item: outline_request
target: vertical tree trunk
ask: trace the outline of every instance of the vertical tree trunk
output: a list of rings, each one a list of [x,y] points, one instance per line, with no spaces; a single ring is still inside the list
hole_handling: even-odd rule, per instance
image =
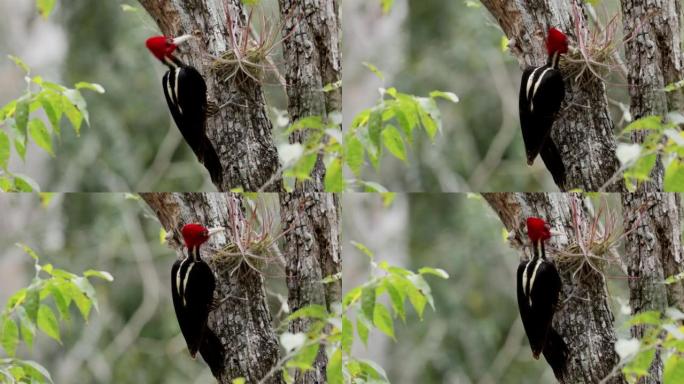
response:
[[[597,191],[603,189],[610,191],[625,191],[621,177],[612,182],[611,177],[619,170],[619,162],[615,154],[616,144],[613,133],[614,125],[609,114],[604,83],[587,71],[578,85],[573,78],[566,78],[566,97],[551,134],[560,151],[567,173],[567,189],[580,189],[588,191]],[[511,41],[510,50],[518,59],[522,69],[527,65],[543,65],[547,59],[544,40],[549,27],[554,26],[564,31],[576,42],[578,38],[575,34],[575,23],[586,29],[586,22],[584,16],[584,2],[577,0],[552,2],[537,0],[481,0],[485,6],[498,22],[506,35]],[[572,11],[573,7],[577,7],[577,21]]]
[[[234,271],[233,265],[210,257],[235,239],[228,239],[226,234],[219,234],[211,238],[203,247],[203,256],[217,276],[217,297],[232,297],[228,301],[212,313],[209,318],[209,326],[221,340],[225,351],[224,371],[217,378],[221,384],[229,384],[235,378],[244,377],[248,383],[256,383],[277,365],[279,357],[279,345],[271,323],[272,319],[267,304],[261,274],[250,268],[246,268]],[[227,228],[232,223],[244,226],[241,195],[216,193],[202,194],[153,193],[141,195],[146,203],[154,210],[162,225],[169,234],[167,238],[171,247],[175,249],[179,257],[183,257],[184,249],[180,230],[184,224],[195,222],[210,226],[222,226]],[[270,376],[267,382],[276,384],[283,383],[281,375]]]
[[[288,19],[283,27],[282,35],[287,37],[282,45],[286,63],[286,76],[289,114],[292,122],[307,116],[321,116],[326,120],[329,113],[342,111],[342,96],[340,87],[325,93],[323,87],[341,81],[341,64],[339,47],[340,25],[338,16],[339,8],[337,0],[279,0],[281,14]],[[310,181],[302,183],[298,187],[306,191],[322,191],[325,172],[322,155],[319,155]],[[298,131],[290,135],[290,143],[304,142],[308,136],[307,131]]]
[[[605,281],[601,275],[585,264],[578,270],[556,260],[556,265],[562,278],[563,288],[560,298],[561,304],[554,317],[553,326],[560,334],[567,344],[570,352],[567,363],[568,372],[562,383],[597,383],[610,374],[619,360],[614,348],[616,337],[612,324],[613,318],[607,298]],[[540,194],[499,193],[483,195],[507,229],[512,232],[511,242],[513,246],[523,250],[522,257],[528,244],[525,226],[525,219],[530,216],[539,216],[546,219],[555,231],[560,232],[559,236],[554,236],[548,241],[547,252],[552,256],[559,251],[579,242],[573,229],[576,221],[585,231],[589,215],[587,206],[578,194]],[[622,376],[609,378],[609,383],[624,383]],[[515,285],[515,280],[511,277],[511,285]]]
[[[322,305],[332,312],[334,304],[341,303],[341,254],[339,236],[339,221],[340,215],[338,198],[335,194],[295,192],[291,194],[280,193],[281,216],[284,230],[289,230],[285,236],[285,247],[286,269],[289,307],[293,312],[308,305],[315,304]],[[326,383],[327,360],[325,350],[321,345],[312,370],[305,372],[298,371],[295,375],[295,383],[302,384]],[[290,325],[289,331],[293,333],[305,332],[310,328],[311,322],[308,318],[295,319]],[[332,278],[333,281],[327,284],[323,282],[323,278]]]
[[[633,314],[653,310],[664,312],[668,306],[680,304],[682,300],[681,283],[668,286],[661,283],[668,276],[678,273],[682,270],[681,227],[680,220],[680,198],[677,194],[657,193],[645,193],[641,194],[623,194],[622,199],[625,228],[627,232],[625,261],[628,267],[630,294],[630,306]],[[649,371],[649,376],[638,381],[645,384],[662,382],[663,364],[659,351],[658,351]],[[632,337],[643,338],[645,326],[636,326],[631,329]]]
[[[628,39],[625,45],[626,61],[629,69],[628,78],[631,103],[630,108],[633,119],[637,119],[650,115],[659,115],[664,117],[669,111],[682,109],[682,91],[668,93],[662,92],[665,85],[678,81],[683,77],[682,67],[680,5],[679,1],[671,0],[652,0],[648,1],[622,0],[621,4],[623,19],[624,34]],[[651,176],[651,181],[640,184],[639,191],[660,191],[663,187],[663,165],[659,156]],[[642,143],[648,133],[640,131],[632,133],[632,140],[637,143]]]
[[[196,1],[170,0],[138,0],[141,4],[156,21],[164,35],[173,36],[192,33],[196,38],[188,42],[189,49],[183,51],[183,60],[198,69],[207,82],[208,96],[223,108],[216,114],[207,118],[207,135],[217,150],[223,169],[223,185],[217,186],[222,191],[239,188],[249,191],[256,191],[265,186],[264,191],[282,191],[282,183],[278,173],[278,156],[272,135],[272,125],[267,115],[265,102],[261,86],[256,80],[239,71],[229,81],[221,77],[213,68],[214,59],[235,47],[234,42],[241,43],[243,29],[246,23],[242,0],[218,0]],[[162,65],[150,56],[150,65]],[[232,27],[227,27],[230,19]]]

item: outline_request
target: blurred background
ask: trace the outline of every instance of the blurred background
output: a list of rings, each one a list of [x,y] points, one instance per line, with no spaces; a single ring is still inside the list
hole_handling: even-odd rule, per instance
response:
[[[64,118],[61,142],[54,142],[56,157],[52,158],[33,144],[29,147],[25,163],[13,152],[9,170],[30,176],[45,191],[83,192],[92,191],[210,191],[215,190],[204,167],[199,164],[172,121],[163,94],[161,80],[166,67],[157,61],[144,46],[147,37],[159,34],[157,26],[135,0],[100,1],[84,0],[58,0],[54,11],[47,20],[40,17],[33,1],[21,0],[0,0],[0,13],[5,21],[0,25],[0,106],[20,96],[26,88],[23,72],[7,58],[8,54],[20,57],[32,68],[32,76],[41,75],[44,79],[71,87],[78,81],[99,83],[106,89],[105,95],[83,90],[88,105],[91,127],[83,127],[78,138]],[[265,86],[270,112],[275,116],[287,107],[282,87],[267,79]],[[273,0],[263,0],[260,8],[270,15],[277,15],[277,3]],[[287,140],[278,131],[273,134],[279,142]],[[280,64],[279,54],[276,48],[275,63]],[[121,5],[130,5],[125,12]]]
[[[342,2],[343,34],[344,115],[347,128],[357,113],[374,105],[379,96],[378,88],[394,86],[401,92],[423,96],[434,90],[455,92],[460,98],[458,105],[440,101],[443,129],[433,144],[424,132],[414,134],[415,143],[405,163],[385,154],[378,172],[368,167],[361,179],[376,181],[392,191],[412,192],[421,191],[552,191],[558,189],[539,159],[531,168],[526,164],[518,114],[518,91],[522,72],[516,59],[502,48],[503,33],[497,23],[478,1],[396,0],[390,12],[384,15],[378,1],[348,0]],[[616,122],[620,121],[625,107],[629,104],[625,90],[626,79],[613,79],[610,85],[611,108]],[[619,11],[617,0],[601,1],[596,10],[597,18],[604,23]],[[364,66],[363,62],[373,63],[385,74],[385,81],[381,81]]]
[[[358,357],[370,359],[380,364],[393,384],[437,383],[441,384],[554,383],[553,373],[544,361],[534,360],[518,313],[516,294],[515,275],[519,262],[519,253],[507,244],[503,226],[496,215],[479,195],[453,194],[397,194],[391,205],[385,207],[380,196],[371,194],[345,194],[343,198],[343,267],[345,292],[369,280],[369,259],[349,243],[353,241],[362,243],[375,253],[375,262],[384,261],[413,270],[426,266],[444,269],[450,276],[449,280],[427,277],[432,290],[436,310],[426,309],[422,322],[411,309],[405,323],[395,317],[395,342],[376,330],[372,332],[366,348],[355,335],[353,354]],[[627,282],[618,271],[610,270],[606,272],[616,327],[624,322],[623,304],[628,301]],[[592,199],[596,208],[600,200],[620,218],[619,201],[614,194]],[[626,329],[618,328],[617,332],[624,337]]]
[[[33,248],[39,255],[41,264],[51,263],[56,267],[81,275],[87,269],[106,270],[115,277],[112,283],[91,279],[97,293],[99,312],[92,311],[88,323],[84,322],[74,306],[71,310],[71,321],[60,323],[62,346],[39,331],[31,351],[22,342],[18,351],[18,358],[34,360],[47,368],[56,383],[209,383],[214,380],[209,370],[199,356],[196,361],[191,359],[177,323],[170,295],[170,271],[177,254],[160,240],[160,223],[143,202],[129,194],[54,194],[49,202],[33,194],[5,194],[0,197],[0,210],[4,218],[0,223],[0,305],[4,306],[10,296],[21,288],[29,285],[35,273],[33,262],[15,243],[23,243]],[[282,271],[266,272],[266,287],[275,325],[282,320],[282,300],[286,300],[287,292]],[[262,200],[269,207],[277,207],[277,195]],[[48,305],[53,307],[52,299],[48,299]]]

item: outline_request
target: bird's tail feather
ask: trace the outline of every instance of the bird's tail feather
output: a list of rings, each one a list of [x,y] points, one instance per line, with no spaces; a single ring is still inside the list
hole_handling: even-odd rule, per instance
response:
[[[220,186],[222,182],[223,171],[219,157],[214,147],[207,137],[205,136],[203,140],[202,147],[202,155],[201,160],[205,167],[209,171],[213,184]]]
[[[552,328],[549,328],[547,336],[546,343],[543,350],[543,354],[547,362],[551,367],[556,378],[560,381],[566,375],[566,363],[568,355],[568,351],[567,346],[560,335]]]
[[[540,151],[540,155],[546,167],[552,175],[555,182],[561,190],[565,189],[566,176],[565,173],[565,168],[559,151],[552,139],[548,137],[542,146]]]
[[[223,369],[224,363],[224,350],[220,340],[212,330],[207,327],[204,332],[204,337],[201,343],[199,351],[201,355],[210,368],[214,376],[217,378]]]

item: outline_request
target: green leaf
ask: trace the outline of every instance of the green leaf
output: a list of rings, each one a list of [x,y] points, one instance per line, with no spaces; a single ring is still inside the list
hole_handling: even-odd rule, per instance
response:
[[[113,276],[108,272],[104,271],[100,271],[89,269],[91,270],[87,270],[82,274],[86,277],[97,277],[106,281],[111,282],[114,280]]]
[[[15,113],[15,118],[16,126],[17,130],[22,138],[24,138],[24,144],[25,146],[25,141],[27,129],[29,113],[29,104],[27,100],[22,99],[17,102]]]
[[[401,319],[405,321],[405,312],[404,303],[405,297],[393,284],[391,279],[386,279],[382,282],[391,300],[391,304],[394,311]]]
[[[648,375],[650,366],[655,356],[656,350],[652,349],[640,351],[623,369],[623,373],[627,375],[633,374],[639,376],[639,377]]]
[[[50,134],[42,120],[38,119],[32,119],[29,123],[29,135],[38,146],[54,157],[55,155],[52,146],[52,138]]]
[[[19,330],[15,322],[11,319],[3,315],[0,319],[0,323],[2,331],[0,338],[0,343],[9,357],[15,356],[17,346],[19,342]]]
[[[290,360],[286,364],[287,367],[300,368],[298,369],[307,370],[311,369],[314,361],[318,353],[320,345],[317,343],[316,343],[302,347],[296,355]]]
[[[61,318],[68,320],[70,319],[69,306],[71,302],[71,298],[67,289],[66,288],[67,282],[61,281],[61,279],[51,279],[48,289],[52,295],[56,305]]]
[[[96,292],[94,288],[91,284],[86,278],[80,277],[75,277],[72,281],[81,291],[82,293],[86,295],[87,299],[95,308],[95,309],[99,311],[97,300]]]
[[[344,191],[345,187],[342,170],[342,164],[340,158],[334,158],[328,165],[326,168],[326,172],[324,180],[324,187],[326,192],[340,192]]]
[[[660,130],[664,128],[664,125],[662,121],[662,117],[657,115],[652,115],[654,116],[649,116],[638,119],[629,124],[623,131],[623,134],[632,132],[636,131],[647,130]]]
[[[430,97],[434,99],[440,98],[444,99],[453,103],[458,103],[459,99],[457,95],[451,92],[437,91],[434,91],[430,92]]]
[[[374,310],[376,302],[376,290],[374,286],[367,286],[362,289],[361,300],[361,309],[363,314],[369,319],[373,319],[374,315]]]
[[[393,322],[391,315],[388,309],[382,304],[376,303],[374,310],[373,319],[373,324],[382,332],[393,339],[395,339],[394,331]]]
[[[86,123],[86,124],[90,125],[86,102],[82,95],[78,90],[74,89],[66,89],[63,93],[72,104],[77,107]]]
[[[647,311],[639,313],[631,317],[625,324],[626,327],[629,327],[637,325],[661,325],[661,312],[654,310],[650,311]]]
[[[369,330],[369,325],[368,327],[369,322],[365,316],[360,312],[357,316],[356,327],[359,338],[363,344],[367,346]]]
[[[664,368],[664,372],[663,376],[664,384],[673,384],[680,383],[684,375],[684,360],[679,354],[673,353],[668,359],[665,363]]]
[[[331,316],[325,307],[321,305],[312,304],[301,308],[288,316],[286,319],[287,322],[300,318],[313,318],[325,320]]]
[[[36,252],[30,247],[29,246],[22,243],[16,243],[15,245],[20,248],[28,255],[34,259],[36,261],[40,260]]]
[[[347,354],[351,353],[351,349],[353,344],[353,336],[354,328],[353,324],[349,318],[344,314],[342,318],[343,326],[342,324],[341,344],[342,348]]]
[[[23,307],[18,307],[17,312],[19,316],[20,321],[21,333],[22,338],[30,350],[32,347],[34,338],[36,330],[35,326],[35,322],[30,319],[26,311]]]
[[[71,102],[66,96],[62,96],[62,107],[63,111],[72,125],[76,134],[80,136],[80,130],[83,119],[83,115]]]
[[[48,371],[44,367],[37,363],[33,361],[29,360],[22,360],[21,365],[28,374],[28,375],[34,379],[39,383],[47,382],[50,383],[54,383]]]
[[[60,120],[62,113],[62,108],[60,102],[54,103],[54,99],[48,96],[44,92],[39,97],[39,101],[41,104],[51,125],[53,131],[58,137],[61,135]]]
[[[38,313],[38,317],[37,322],[38,328],[50,337],[61,343],[59,327],[59,324],[55,315],[51,308],[46,305],[41,304]]]
[[[33,285],[27,289],[25,299],[23,306],[30,321],[34,323],[37,321],[39,307],[40,305],[40,293],[38,287]]]
[[[36,3],[39,11],[41,15],[44,19],[47,19],[55,6],[56,0],[36,0]]]
[[[684,191],[684,165],[679,159],[674,159],[667,167],[665,171],[664,184],[664,188],[666,192]]]
[[[345,150],[346,148],[345,157],[346,163],[355,175],[359,176],[362,167],[364,163],[364,149],[362,143],[356,136],[352,135],[345,140]]]
[[[34,190],[38,190],[37,185],[34,181],[27,177],[22,175],[14,174],[14,189],[18,192],[33,192]]]
[[[361,63],[367,68],[376,76],[381,80],[384,82],[385,78],[384,79],[384,74],[374,65],[370,63],[366,62]],[[388,2],[387,0],[383,0],[384,2]]]
[[[381,144],[382,122],[382,114],[380,110],[376,110],[371,113],[368,124],[368,136],[372,144],[378,153],[381,149]]]
[[[10,149],[10,140],[8,135],[2,130],[0,130],[0,167],[6,171],[8,166],[9,161],[11,152]]]
[[[72,300],[73,300],[85,320],[87,320],[92,307],[92,303],[90,299],[83,293],[81,289],[72,282],[70,281],[66,281],[64,289],[68,296]]]
[[[330,384],[343,384],[342,368],[342,350],[338,348],[334,351],[329,359],[326,369],[327,382]]]
[[[448,273],[442,269],[437,268],[423,267],[418,270],[419,273],[425,275],[423,274],[428,274],[433,275],[439,277],[443,279],[448,279],[449,277]]]
[[[352,241],[351,240],[351,244],[360,251],[367,256],[372,260],[373,260],[374,256],[373,252],[363,244],[358,242]]]
[[[8,55],[8,58],[14,62],[15,64],[16,65],[21,68],[24,72],[29,73],[30,71],[30,67],[21,59],[17,57],[12,55]]]
[[[105,93],[105,89],[99,84],[95,83],[83,82],[79,82],[75,84],[76,89],[86,89],[94,91],[101,94]]]
[[[382,139],[385,146],[394,156],[401,160],[406,160],[406,151],[403,139],[397,128],[390,124],[385,127],[382,132]]]

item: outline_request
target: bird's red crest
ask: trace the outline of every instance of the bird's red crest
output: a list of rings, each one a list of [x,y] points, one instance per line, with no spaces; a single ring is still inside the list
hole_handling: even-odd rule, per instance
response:
[[[549,29],[546,44],[547,51],[549,55],[552,55],[553,53],[558,51],[561,55],[567,53],[568,49],[568,41],[567,37],[564,33],[557,29],[553,27]]]
[[[551,237],[550,228],[549,224],[542,219],[537,217],[528,217],[527,220],[527,226],[528,236],[533,243],[542,240],[546,240]]]
[[[187,224],[181,229],[182,236],[183,236],[186,247],[191,248],[201,245],[209,239],[209,230],[205,227],[200,224],[193,223]]]
[[[177,47],[173,42],[173,38],[162,36],[154,36],[147,39],[146,44],[147,48],[160,60],[163,61],[165,57],[171,55]]]

